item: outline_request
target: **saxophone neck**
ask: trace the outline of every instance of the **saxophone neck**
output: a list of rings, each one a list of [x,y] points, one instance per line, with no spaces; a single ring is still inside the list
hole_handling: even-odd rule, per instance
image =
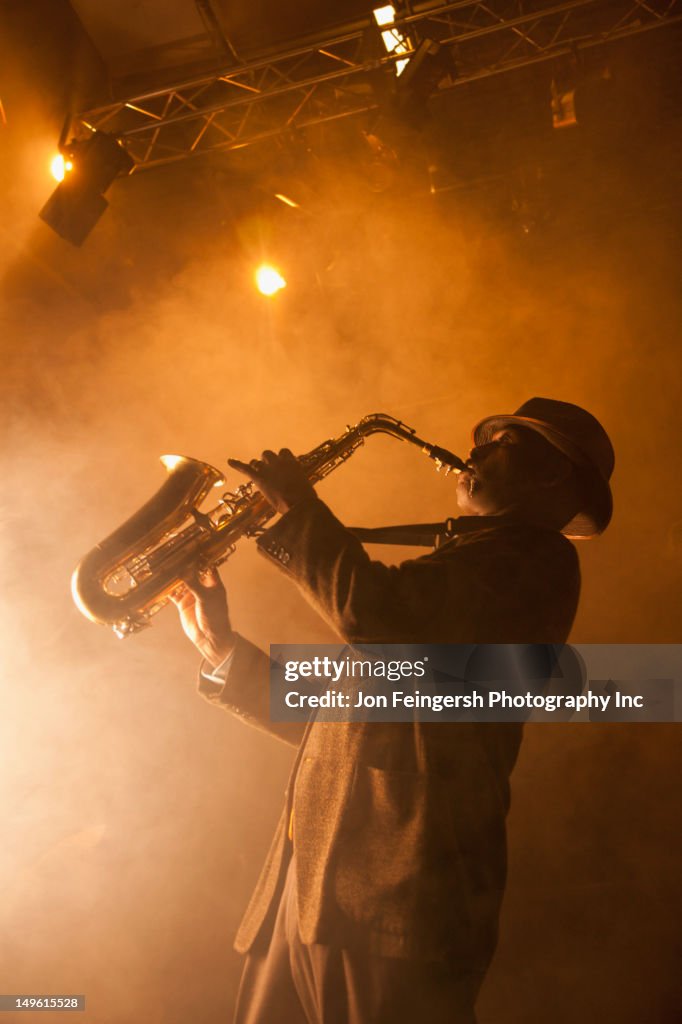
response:
[[[438,470],[445,469],[446,474],[453,470],[459,472],[466,468],[464,461],[444,447],[432,444],[424,440],[417,435],[414,429],[408,426],[401,421],[384,413],[376,413],[365,416],[353,429],[359,431],[363,442],[365,437],[378,432],[385,433],[405,441],[420,448],[422,452],[435,462]]]

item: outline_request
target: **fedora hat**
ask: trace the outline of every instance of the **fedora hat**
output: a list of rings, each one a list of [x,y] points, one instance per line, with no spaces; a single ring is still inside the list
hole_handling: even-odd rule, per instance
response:
[[[609,482],[615,463],[614,451],[608,435],[597,419],[584,409],[573,404],[545,398],[531,398],[513,413],[487,417],[474,427],[473,437],[476,447],[490,441],[494,433],[509,425],[529,428],[540,434],[557,449],[564,453],[579,470],[584,489],[584,506],[576,516],[561,530],[567,537],[584,538],[599,534],[607,527],[612,515],[612,498]]]

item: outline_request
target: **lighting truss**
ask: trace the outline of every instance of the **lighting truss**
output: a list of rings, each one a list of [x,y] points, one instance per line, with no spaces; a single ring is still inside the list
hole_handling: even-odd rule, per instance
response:
[[[94,128],[119,137],[135,161],[135,171],[211,152],[237,149],[308,127],[359,115],[378,108],[369,80],[383,68],[391,69],[396,55],[366,57],[369,20],[326,38],[230,66],[203,76],[122,99],[77,114],[69,130],[76,137]],[[443,90],[670,25],[682,20],[682,0],[569,0],[560,4],[539,0],[460,0],[450,3],[435,2],[413,5],[410,14],[396,19],[396,25],[418,43],[427,38],[452,48],[459,73],[440,84]]]

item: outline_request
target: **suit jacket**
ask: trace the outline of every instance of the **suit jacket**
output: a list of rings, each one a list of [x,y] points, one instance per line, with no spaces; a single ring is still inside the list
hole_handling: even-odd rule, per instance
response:
[[[208,699],[298,747],[284,810],[260,878],[237,935],[235,946],[242,953],[269,935],[292,846],[286,834],[292,808],[300,933],[303,942],[355,945],[381,955],[457,961],[459,969],[485,970],[495,947],[498,917],[506,873],[505,817],[509,806],[509,777],[519,750],[522,726],[515,724],[433,723],[272,723],[268,715],[268,656],[240,638],[224,689],[201,686]],[[295,581],[308,600],[348,643],[563,643],[567,638],[577,606],[580,579],[575,548],[559,533],[503,518],[461,519],[461,533],[433,553],[392,568],[371,560],[360,544],[317,498],[293,508],[258,540],[260,550]]]

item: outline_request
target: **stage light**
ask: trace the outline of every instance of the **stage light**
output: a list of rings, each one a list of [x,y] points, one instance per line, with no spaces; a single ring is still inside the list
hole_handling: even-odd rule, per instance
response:
[[[400,32],[398,28],[394,25],[396,12],[393,5],[387,5],[373,10],[373,14],[377,25],[382,28],[381,35],[385,49],[390,54],[412,54],[413,48],[408,38]],[[395,65],[396,76],[400,76],[409,62],[409,58],[398,60]]]
[[[108,204],[102,195],[118,175],[129,173],[135,163],[116,138],[99,131],[93,131],[89,138],[60,146],[65,173],[71,163],[70,173],[66,173],[55,191],[38,215],[60,236],[75,245],[81,245],[101,216]],[[62,168],[54,159],[52,169],[54,173]]]
[[[377,25],[381,26],[393,24],[395,20],[395,10],[393,5],[387,5],[380,8],[374,9],[373,13]]]
[[[274,197],[284,204],[292,208],[300,209],[300,204],[291,198],[281,193],[275,193]]]
[[[270,265],[264,264],[257,269],[255,276],[256,284],[259,291],[266,296],[271,296],[286,287],[286,281],[282,276],[277,269]]]
[[[450,49],[434,40],[425,37],[421,42],[409,60],[405,73],[397,83],[393,103],[394,111],[416,127],[421,126],[426,116],[428,99],[438,87],[441,81],[446,78],[453,80],[457,75],[457,68]]]
[[[58,182],[62,182],[68,172],[70,172],[73,168],[73,163],[70,159],[66,159],[61,153],[54,156],[51,162],[50,169],[53,178]]]

